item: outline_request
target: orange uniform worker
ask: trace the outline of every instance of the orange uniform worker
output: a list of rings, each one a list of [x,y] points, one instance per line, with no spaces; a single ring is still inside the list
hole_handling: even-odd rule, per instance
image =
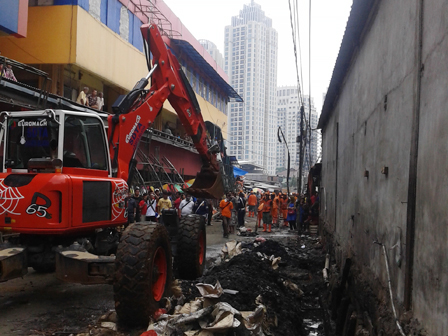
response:
[[[221,200],[219,207],[220,206],[223,223],[222,221],[223,233],[223,237],[228,239],[229,235],[229,227],[232,214],[231,212],[233,208],[233,204],[231,200],[231,195],[232,194],[228,193],[225,199]]]
[[[258,228],[262,227],[261,226],[261,222],[263,214],[263,208],[265,201],[263,197],[260,201],[260,203],[258,207],[258,213],[257,218]]]
[[[283,194],[281,200],[280,198],[280,202],[281,210],[284,222],[283,226],[288,226],[287,216],[288,210],[288,199],[286,195],[287,194]]]
[[[272,217],[272,224],[274,225],[278,225],[279,206],[279,199],[277,195],[273,194],[271,195],[272,205],[271,213]]]
[[[263,218],[262,216],[263,222],[263,228],[262,232],[271,232],[272,220],[271,209],[272,211],[272,205],[273,201],[269,198],[269,195],[266,195],[265,198],[262,211],[263,213]],[[269,227],[268,231],[266,230],[267,228],[267,224]]]
[[[251,191],[249,196],[248,199],[249,213],[248,217],[255,217],[255,208],[257,204],[257,198],[255,194]]]

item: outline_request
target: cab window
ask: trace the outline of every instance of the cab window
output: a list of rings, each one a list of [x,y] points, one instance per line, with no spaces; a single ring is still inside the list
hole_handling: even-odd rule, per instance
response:
[[[98,119],[90,117],[84,117],[67,115],[65,119],[64,130],[64,141],[63,162],[63,166],[68,167],[72,167],[103,170],[107,170],[107,163],[103,123]]]
[[[43,117],[23,116],[25,117],[15,117],[7,119],[7,144],[5,162],[5,168],[22,169],[27,169],[29,160],[36,158],[54,159],[57,155],[58,125],[56,121]]]

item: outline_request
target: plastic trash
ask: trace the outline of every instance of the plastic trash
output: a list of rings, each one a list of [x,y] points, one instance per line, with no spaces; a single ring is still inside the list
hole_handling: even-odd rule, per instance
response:
[[[223,259],[229,258],[229,259],[237,255],[242,253],[241,244],[242,243],[239,243],[235,240],[227,242],[223,247],[222,250],[223,255]]]
[[[259,305],[254,312],[246,312],[242,313],[244,319],[243,322],[246,328],[247,329],[251,331],[253,335],[263,335],[262,326],[262,325],[266,311],[266,309],[264,305]]]
[[[231,328],[238,328],[241,323],[235,316],[241,316],[241,313],[237,310],[233,308],[230,304],[224,302],[220,302],[215,305],[212,313],[212,317],[214,317],[214,321],[208,324],[205,320],[200,320],[199,323],[202,329],[207,330],[220,331],[224,331]]]
[[[227,294],[234,295],[238,294],[240,292],[236,290],[227,289],[223,289],[223,292]]]
[[[218,280],[214,286],[209,284],[199,283],[195,285],[198,289],[202,297],[207,298],[220,298],[223,293],[223,289],[219,281]]]
[[[163,315],[167,313],[167,310],[163,308],[159,308],[161,309],[156,310],[153,316],[156,321]]]
[[[284,282],[283,280],[283,285],[287,288],[295,292],[300,296],[302,296],[304,294],[302,290],[294,283],[290,280],[285,280]]]
[[[281,257],[275,257],[277,258],[273,258],[272,261],[272,267],[275,271],[279,266],[279,262],[281,261]]]
[[[182,306],[176,306],[174,313],[174,315],[183,314],[189,314],[194,313],[203,308],[203,303],[201,299],[195,299],[197,300],[186,303]]]
[[[117,331],[117,328],[116,323],[112,322],[101,322],[101,326],[102,328],[106,328],[111,330],[113,331]]]

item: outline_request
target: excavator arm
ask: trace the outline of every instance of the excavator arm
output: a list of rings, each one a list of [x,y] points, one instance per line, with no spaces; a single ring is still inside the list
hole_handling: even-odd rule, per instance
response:
[[[136,165],[135,154],[140,140],[144,133],[152,124],[167,98],[175,110],[187,133],[191,138],[202,160],[202,167],[195,180],[193,185],[185,191],[197,197],[212,198],[219,198],[225,193],[221,173],[221,165],[216,156],[219,149],[215,146],[211,146],[207,137],[205,124],[200,111],[199,105],[192,89],[185,76],[179,63],[176,58],[167,47],[159,30],[155,24],[146,24],[141,27],[143,37],[147,42],[153,57],[153,67],[148,75],[140,80],[135,86],[114,108],[115,114],[108,117],[109,146],[112,165],[117,177],[121,178],[130,183],[132,179],[132,173]],[[151,86],[149,90],[145,89],[149,83],[151,77]]]

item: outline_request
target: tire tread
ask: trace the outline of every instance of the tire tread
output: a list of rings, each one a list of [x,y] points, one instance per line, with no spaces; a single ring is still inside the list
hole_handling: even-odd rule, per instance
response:
[[[149,278],[149,269],[153,255],[158,247],[162,246],[165,251],[167,262],[167,281],[164,296],[169,296],[172,278],[172,256],[169,236],[166,228],[159,224],[143,224],[137,223],[129,225],[123,233],[117,252],[115,266],[114,293],[115,305],[117,314],[121,321],[128,325],[139,326],[147,325],[150,317],[159,307],[159,303],[154,300],[152,296],[152,284]]]

